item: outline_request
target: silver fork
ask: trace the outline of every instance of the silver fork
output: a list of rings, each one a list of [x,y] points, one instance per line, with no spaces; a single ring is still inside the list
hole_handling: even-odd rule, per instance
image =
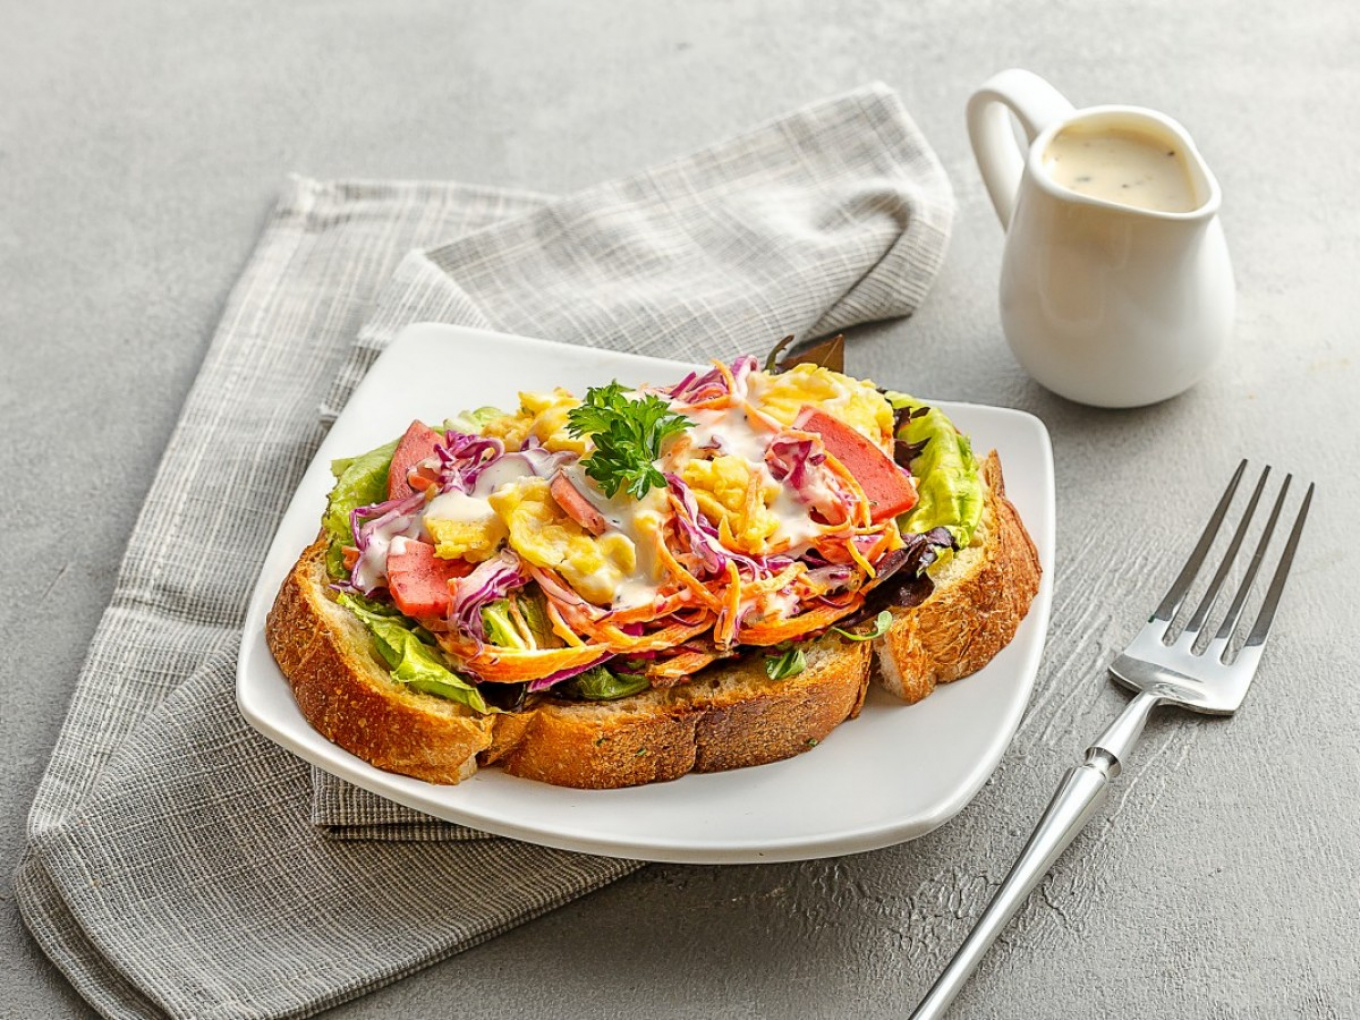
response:
[[[1185,565],[1144,627],[1108,668],[1116,681],[1138,692],[1115,722],[1087,749],[1084,762],[1067,771],[1047,810],[991,903],[950,963],[911,1016],[911,1020],[931,1020],[942,1016],[989,948],[1045,874],[1105,800],[1110,785],[1135,747],[1152,709],[1164,703],[1207,714],[1230,715],[1240,706],[1256,671],[1303,529],[1315,486],[1309,485],[1252,628],[1235,656],[1231,646],[1251,590],[1284,505],[1292,475],[1285,478],[1238,589],[1217,631],[1205,642],[1207,624],[1265,490],[1270,467],[1264,469],[1220,563],[1184,629],[1172,638],[1173,624],[1214,543],[1248,465],[1242,461]]]

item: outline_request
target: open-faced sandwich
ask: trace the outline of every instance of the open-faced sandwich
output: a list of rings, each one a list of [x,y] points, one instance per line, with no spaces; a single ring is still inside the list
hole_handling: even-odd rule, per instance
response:
[[[1039,562],[1032,543],[1006,495],[995,453],[980,461],[941,410],[816,364],[781,371],[745,356],[669,385],[630,390],[613,381],[584,393],[523,393],[514,412],[483,408],[433,426],[415,421],[399,440],[333,466],[337,479],[317,538],[289,572],[267,620],[267,641],[309,722],[327,738],[380,768],[440,783],[458,783],[484,764],[553,784],[601,789],[773,762],[813,748],[837,725],[859,713],[871,675],[908,703],[984,666],[1012,637],[1039,587]]]

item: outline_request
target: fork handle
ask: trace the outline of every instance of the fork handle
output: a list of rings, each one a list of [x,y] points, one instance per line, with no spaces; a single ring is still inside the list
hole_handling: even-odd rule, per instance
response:
[[[990,947],[1053,864],[1106,799],[1110,780],[1120,773],[1121,761],[1131,752],[1153,707],[1161,701],[1157,696],[1143,692],[1132,700],[1114,723],[1087,749],[1085,762],[1067,770],[1052,800],[1004,882],[955,956],[915,1010],[909,1020],[935,1020],[943,1015]]]

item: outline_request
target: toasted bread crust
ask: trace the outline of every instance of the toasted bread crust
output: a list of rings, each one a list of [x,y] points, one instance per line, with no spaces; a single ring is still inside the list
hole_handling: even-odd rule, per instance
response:
[[[614,702],[586,704],[549,699],[513,725],[521,731],[482,755],[483,764],[498,764],[514,775],[577,788],[611,788],[674,779],[691,771],[712,772],[763,764],[788,758],[816,746],[841,722],[858,714],[868,685],[870,649],[833,636],[822,639],[807,651],[810,666],[798,676],[774,682],[765,675],[763,655],[710,667],[680,687],[652,690]]]
[[[289,682],[305,718],[327,739],[382,769],[438,783],[456,782],[475,771],[475,755],[492,742],[492,718],[479,716],[445,700],[409,691],[391,678],[359,621],[329,599],[324,560],[326,545],[324,537],[308,548],[285,580],[266,621],[266,642]]]
[[[266,641],[290,684],[305,718],[328,739],[380,768],[437,783],[456,783],[474,773],[478,763],[499,765],[511,774],[577,788],[612,788],[672,779],[691,771],[718,771],[781,760],[811,748],[861,707],[869,679],[870,649],[834,636],[823,638],[807,651],[810,667],[797,677],[774,682],[765,675],[763,656],[708,668],[682,687],[650,691],[613,702],[581,703],[545,698],[524,711],[480,717],[444,699],[412,692],[390,678],[361,624],[330,599],[324,569],[325,543],[322,538],[305,552],[284,582],[266,623]]]
[[[903,700],[912,704],[930,694],[938,683],[951,682],[983,668],[1013,637],[1038,591],[1041,573],[1037,551],[1012,504],[1005,496],[1004,480],[998,456],[993,450],[981,465],[987,489],[983,520],[986,531],[982,543],[967,550],[969,561],[917,607],[893,610],[894,620],[887,634],[878,642],[876,680]]]

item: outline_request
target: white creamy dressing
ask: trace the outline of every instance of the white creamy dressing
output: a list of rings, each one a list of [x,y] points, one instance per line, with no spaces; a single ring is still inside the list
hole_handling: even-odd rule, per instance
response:
[[[453,490],[439,495],[408,516],[400,517],[370,533],[366,547],[352,573],[353,582],[364,590],[387,582],[387,560],[390,553],[402,554],[405,540],[418,538],[433,541],[424,527],[425,519],[439,519],[465,523],[486,522],[496,515],[486,498],[504,485],[535,473],[525,457],[509,455],[482,472],[474,485],[472,495]]]
[[[455,490],[436,496],[425,506],[424,519],[446,520],[464,524],[485,522],[494,512],[487,500]]]
[[[1175,142],[1142,132],[1120,129],[1089,131],[1071,128],[1056,135],[1045,149],[1042,160],[1045,170],[1056,184],[1078,194],[1140,209],[1176,213],[1194,211],[1200,204],[1186,163]]]
[[[798,555],[819,532],[817,524],[812,520],[809,507],[790,486],[775,481],[765,461],[765,454],[773,436],[768,431],[754,428],[740,406],[721,410],[698,410],[686,414],[697,423],[687,433],[695,449],[716,448],[720,454],[736,456],[746,461],[752,472],[761,477],[762,485],[777,484],[781,490],[769,511],[780,521],[778,527],[771,537],[771,544],[790,543],[790,555]]]
[[[482,471],[473,487],[473,496],[484,499],[506,484],[524,478],[536,476],[535,471],[526,456],[510,452]]]
[[[596,510],[606,522],[606,534],[613,532],[621,534],[631,542],[635,550],[636,566],[633,572],[625,577],[616,589],[612,603],[612,609],[628,609],[643,605],[656,599],[660,586],[666,575],[653,541],[644,533],[643,522],[651,530],[658,529],[664,517],[666,498],[664,489],[654,488],[640,501],[634,499],[622,489],[612,498],[605,496],[586,474],[580,463],[576,462],[562,469],[562,473],[573,486]]]
[[[716,449],[720,454],[742,458],[765,486],[776,484],[780,491],[769,510],[780,522],[770,542],[777,544],[788,542],[792,556],[800,554],[820,531],[808,507],[791,487],[774,481],[764,457],[772,435],[768,431],[753,427],[741,407],[722,410],[698,410],[685,414],[696,424],[684,433],[693,449]],[[603,495],[578,462],[562,469],[563,473],[581,495],[598,511],[606,524],[606,533],[617,532],[630,540],[636,550],[637,566],[617,587],[611,606],[616,610],[634,608],[655,600],[667,576],[655,547],[654,539],[648,534],[661,526],[666,510],[666,491],[656,487],[640,502],[621,489],[613,498]]]
[[[684,413],[696,424],[683,434],[689,437],[693,449],[715,448],[720,454],[737,456],[751,464],[759,464],[763,469],[765,453],[769,443],[769,433],[756,430],[750,423],[744,411],[738,407],[719,410],[698,410]]]
[[[509,454],[482,471],[474,484],[472,493],[468,494],[453,490],[437,496],[426,505],[423,514],[425,519],[449,520],[460,523],[483,523],[496,516],[487,498],[505,485],[536,474],[525,457]]]
[[[820,532],[820,528],[810,515],[811,508],[791,487],[781,484],[778,496],[769,511],[780,520],[773,539],[776,543],[786,540],[790,543],[786,555],[797,557],[806,551],[809,544]]]
[[[722,410],[699,410],[685,413],[695,424],[685,432],[693,450],[716,449],[720,454],[742,458],[765,485],[776,484],[780,491],[769,510],[780,522],[770,541],[775,544],[789,543],[789,555],[799,555],[819,532],[810,507],[789,485],[775,482],[764,458],[772,433],[753,427],[743,409],[736,407]],[[636,568],[619,583],[611,605],[614,610],[634,608],[655,600],[667,576],[649,532],[655,533],[665,519],[667,500],[665,488],[654,488],[640,502],[621,489],[613,498],[606,497],[586,474],[579,461],[560,469],[575,488],[600,514],[606,523],[606,534],[617,533],[628,539],[635,548]],[[465,524],[482,523],[496,516],[488,497],[506,485],[536,474],[526,458],[512,453],[481,472],[470,494],[454,490],[438,495],[420,511],[371,533],[366,551],[353,573],[357,585],[383,584],[388,551],[400,553],[406,539],[422,537],[424,519],[447,520]]]
[[[386,569],[389,550],[400,553],[404,540],[418,537],[422,530],[422,516],[417,510],[409,515],[396,517],[390,522],[370,532],[365,549],[352,571],[352,582],[363,591],[386,583],[387,574]]]

